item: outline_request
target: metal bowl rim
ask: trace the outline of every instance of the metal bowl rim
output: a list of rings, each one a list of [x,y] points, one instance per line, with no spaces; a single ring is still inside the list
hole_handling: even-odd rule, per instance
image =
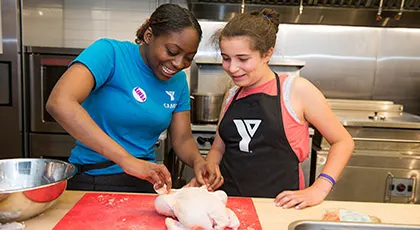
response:
[[[54,162],[62,163],[73,168],[73,173],[70,175],[58,181],[51,183],[43,185],[38,186],[34,186],[20,189],[8,190],[0,190],[0,195],[3,194],[9,194],[18,192],[22,192],[36,189],[43,188],[55,185],[64,181],[66,181],[73,177],[77,172],[75,165],[71,163],[60,160],[54,159],[33,158],[32,158],[14,158],[10,159],[4,159],[0,160],[0,163],[5,162],[11,161],[18,162],[23,162],[35,160],[35,161]]]
[[[364,226],[369,227],[367,226],[382,227],[380,226],[387,227],[391,227],[389,226],[398,227],[405,227],[408,229],[419,229],[420,225],[406,224],[396,223],[398,224],[390,223],[384,223],[360,222],[340,221],[335,221],[317,220],[303,219],[301,220],[297,220],[292,222],[288,225],[288,229],[290,230],[294,229],[297,225],[306,223],[309,224],[313,223],[318,224],[327,223],[333,226],[339,226],[343,225],[350,226]]]

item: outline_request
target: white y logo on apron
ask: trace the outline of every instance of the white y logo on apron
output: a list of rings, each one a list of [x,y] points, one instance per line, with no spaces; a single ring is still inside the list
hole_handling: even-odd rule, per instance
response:
[[[234,119],[233,121],[235,124],[238,132],[242,139],[239,143],[239,149],[244,152],[250,152],[249,149],[249,145],[252,137],[253,137],[261,122],[261,120],[242,120]]]

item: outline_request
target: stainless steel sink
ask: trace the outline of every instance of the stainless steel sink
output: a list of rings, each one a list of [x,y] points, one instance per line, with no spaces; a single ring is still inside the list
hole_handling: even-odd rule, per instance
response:
[[[378,229],[385,230],[420,230],[420,226],[409,225],[387,224],[362,223],[348,222],[331,222],[323,221],[303,220],[293,222],[288,226],[288,230],[380,230]]]

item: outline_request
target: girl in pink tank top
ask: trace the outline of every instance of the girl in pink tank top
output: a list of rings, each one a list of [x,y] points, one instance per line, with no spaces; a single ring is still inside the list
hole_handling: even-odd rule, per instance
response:
[[[228,22],[218,35],[223,67],[237,86],[225,95],[226,100],[220,116],[217,135],[205,160],[219,165],[222,178],[211,180],[210,189],[222,188],[229,196],[273,197],[275,205],[285,208],[295,207],[299,209],[318,204],[324,200],[335,183],[353,151],[354,144],[351,137],[333,114],[321,92],[304,78],[284,75],[279,76],[270,69],[268,62],[273,54],[279,23],[279,15],[274,9],[264,9],[259,12],[245,13],[237,15]],[[302,172],[298,164],[308,157],[309,149],[308,122],[312,124],[327,140],[331,145],[329,157],[321,174],[310,187],[304,189]]]

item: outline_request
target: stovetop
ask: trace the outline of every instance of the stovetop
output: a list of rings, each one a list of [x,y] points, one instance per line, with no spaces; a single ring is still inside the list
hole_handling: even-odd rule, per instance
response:
[[[191,128],[193,133],[196,132],[214,132],[215,134],[217,127],[217,125],[215,124],[191,124]]]
[[[193,138],[194,139],[200,151],[204,151],[203,150],[207,151],[210,149],[215,137],[216,133],[217,125],[215,124],[193,124],[191,125]]]

